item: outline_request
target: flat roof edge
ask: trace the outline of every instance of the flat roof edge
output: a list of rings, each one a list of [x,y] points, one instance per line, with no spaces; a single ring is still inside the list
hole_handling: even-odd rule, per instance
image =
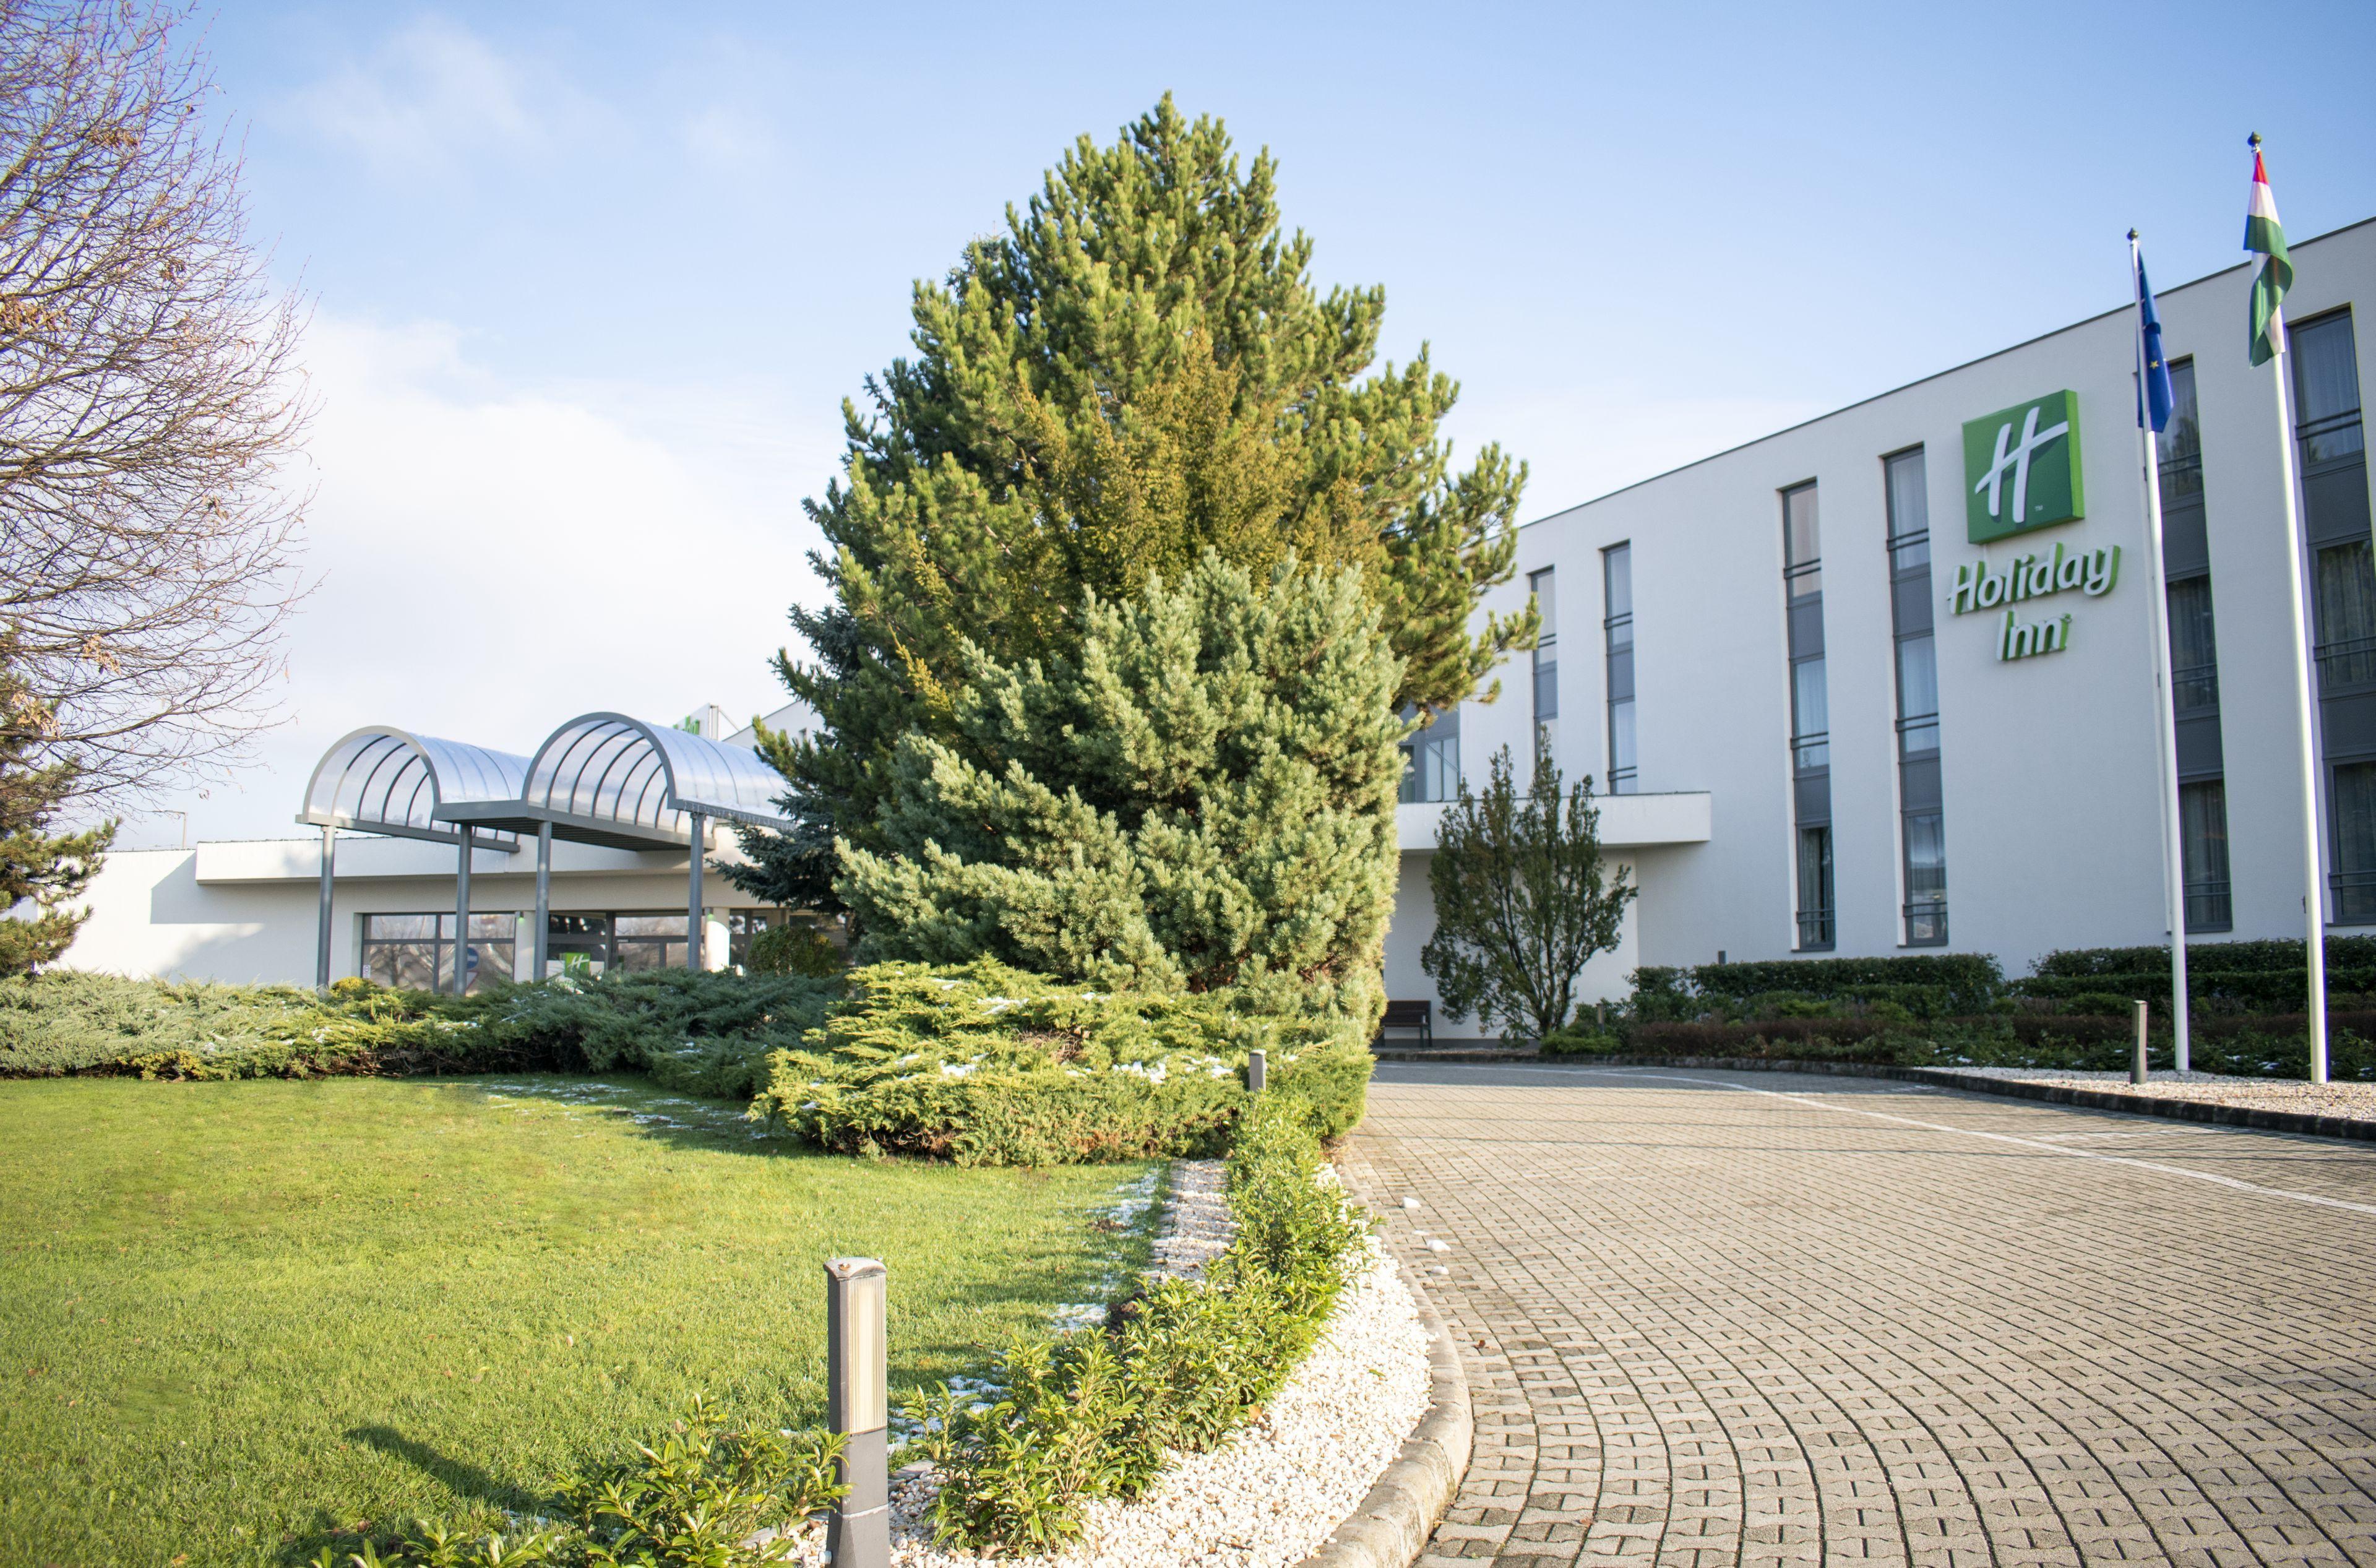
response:
[[[1814,425],[1894,396],[2121,314],[2134,307],[2132,301],[1905,383],[1591,497],[1519,525],[1520,530],[1550,522],[1624,493]],[[2156,300],[2208,283],[2254,265],[2246,260],[2181,283],[2155,291]],[[2376,223],[2375,215],[2289,244],[2289,252],[2297,254],[2308,247]]]

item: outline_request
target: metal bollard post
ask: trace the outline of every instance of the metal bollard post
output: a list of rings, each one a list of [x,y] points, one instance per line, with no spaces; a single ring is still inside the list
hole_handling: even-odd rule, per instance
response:
[[[826,1262],[827,1313],[828,1413],[831,1429],[846,1437],[846,1445],[839,1462],[839,1479],[849,1491],[835,1506],[828,1528],[827,1548],[833,1568],[889,1568],[886,1358],[886,1270],[880,1261],[863,1258],[838,1258]]]
[[[1266,1083],[1266,1051],[1263,1049],[1250,1050],[1247,1067],[1247,1088],[1250,1093],[1260,1093],[1265,1090]]]
[[[2132,1085],[2142,1086],[2148,1081],[2148,1004],[2142,1000],[2133,1003],[2133,1052],[2131,1075]]]

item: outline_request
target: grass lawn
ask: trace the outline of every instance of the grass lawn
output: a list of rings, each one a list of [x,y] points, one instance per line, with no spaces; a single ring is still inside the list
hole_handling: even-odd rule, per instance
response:
[[[92,1568],[292,1562],[334,1526],[490,1506],[533,1508],[550,1480],[589,1453],[654,1431],[697,1389],[736,1412],[790,1426],[823,1419],[822,1260],[839,1253],[881,1256],[890,1268],[892,1396],[980,1364],[1009,1331],[1045,1323],[1056,1304],[1093,1299],[1135,1237],[1097,1219],[1146,1167],[968,1170],[808,1156],[753,1136],[735,1108],[665,1096],[636,1078],[531,1075],[507,1079],[178,1084],[99,1079],[0,1082],[0,1565]]]

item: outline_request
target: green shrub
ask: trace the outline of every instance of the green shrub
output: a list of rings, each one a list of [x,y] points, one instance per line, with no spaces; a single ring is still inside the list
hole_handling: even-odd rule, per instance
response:
[[[1099,1497],[1135,1497],[1155,1479],[1168,1453],[1207,1451],[1276,1394],[1317,1338],[1346,1282],[1363,1232],[1360,1220],[1319,1170],[1320,1146],[1308,1107],[1292,1098],[1265,1094],[1243,1118],[1229,1166],[1229,1203],[1238,1229],[1229,1250],[1208,1265],[1204,1284],[1164,1278],[1119,1308],[1107,1330],[1019,1342],[1000,1360],[998,1398],[982,1405],[946,1384],[928,1405],[923,1448],[944,1473],[935,1517],[944,1537],[972,1549],[1040,1555],[1078,1536],[1080,1503]]]
[[[167,982],[61,971],[0,982],[0,1077],[93,1072],[178,1079],[636,1068],[673,1090],[744,1099],[757,1090],[769,1052],[795,1043],[822,1021],[839,983],[802,977],[751,979],[728,974],[662,970],[493,988],[465,998],[385,989],[360,980],[340,980],[327,997],[300,988]]]
[[[310,1568],[511,1568],[517,1564],[564,1564],[580,1568],[744,1568],[782,1559],[792,1543],[781,1535],[847,1493],[833,1477],[843,1436],[813,1428],[797,1433],[759,1427],[730,1428],[725,1417],[696,1394],[689,1411],[651,1444],[635,1443],[632,1454],[560,1482],[557,1499],[570,1520],[508,1538],[424,1520],[392,1537],[362,1539],[350,1551],[322,1548]],[[764,1531],[776,1538],[754,1545]]]
[[[1996,959],[1985,955],[1909,955],[1878,958],[1807,959],[1676,968],[1646,967],[1634,971],[1633,995],[1622,1012],[1628,1020],[1645,1023],[1689,1022],[1710,1016],[1729,1020],[1778,1016],[1837,1016],[1886,1003],[1920,1020],[1983,1012],[2003,992],[2003,980]]]
[[[1247,1051],[1267,1051],[1272,1090],[1307,1103],[1325,1135],[1341,1133],[1360,1120],[1371,1062],[1366,1040],[1350,1022],[1246,1016],[1216,996],[1094,992],[980,960],[954,968],[890,962],[852,972],[849,995],[798,1051],[778,1051],[753,1114],[778,1119],[813,1146],[841,1153],[896,1152],[972,1164],[1045,1164],[1215,1152],[1224,1146],[1246,1100],[1243,1087]]]
[[[838,977],[848,967],[846,956],[824,933],[805,924],[789,923],[773,926],[751,938],[744,968],[753,975],[796,975],[820,979]]]
[[[2082,979],[2109,975],[2158,975],[2166,991],[2170,974],[2168,945],[2129,947],[2058,950],[2048,954],[2032,966],[2036,976],[2050,979]],[[2306,973],[2305,944],[2299,940],[2189,943],[2186,956],[2191,974],[2288,970]],[[2330,975],[2346,969],[2376,969],[2376,936],[2327,936],[2323,954]]]
[[[1554,1031],[1538,1041],[1538,1050],[1541,1054],[1554,1056],[1604,1056],[1622,1053],[1629,1048],[1623,1037],[1616,1032],[1580,1027]]]

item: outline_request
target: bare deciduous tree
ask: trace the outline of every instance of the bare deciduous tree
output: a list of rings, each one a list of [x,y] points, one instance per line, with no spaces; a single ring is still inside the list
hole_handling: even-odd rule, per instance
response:
[[[311,410],[293,358],[302,323],[297,297],[276,291],[247,239],[238,150],[223,139],[206,59],[184,36],[187,15],[145,0],[0,0],[0,629],[14,635],[18,671],[42,716],[38,752],[74,765],[75,791],[88,803],[116,801],[220,770],[276,715],[267,685],[282,671],[281,633],[302,586],[293,558],[305,499],[282,482]]]

